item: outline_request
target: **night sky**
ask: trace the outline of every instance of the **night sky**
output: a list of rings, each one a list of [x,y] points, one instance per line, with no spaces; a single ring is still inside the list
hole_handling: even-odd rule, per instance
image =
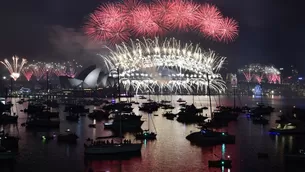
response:
[[[100,61],[95,55],[96,51],[101,51],[101,45],[95,45],[88,43],[87,38],[81,33],[81,27],[86,19],[86,16],[90,13],[100,4],[107,1],[95,0],[2,0],[0,7],[0,18],[1,22],[0,33],[0,59],[8,58],[15,54],[30,60],[51,61],[64,61],[75,58],[81,61],[87,61],[92,58],[92,63]],[[296,67],[305,72],[302,68],[305,63],[305,11],[302,6],[301,1],[293,0],[225,0],[200,1],[197,2],[209,2],[218,6],[224,15],[235,19],[239,22],[240,30],[240,34],[235,42],[228,44],[218,43],[207,40],[194,34],[177,34],[173,33],[167,36],[174,36],[187,42],[190,40],[195,43],[200,43],[203,48],[210,48],[218,52],[220,55],[228,57],[228,63],[227,68],[232,70],[248,63],[259,63],[274,64],[278,67],[286,67],[291,64],[296,65]]]

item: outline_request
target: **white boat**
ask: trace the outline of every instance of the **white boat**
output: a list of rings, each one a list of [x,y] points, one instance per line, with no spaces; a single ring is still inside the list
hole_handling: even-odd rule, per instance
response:
[[[103,144],[88,146],[85,145],[85,154],[88,155],[101,155],[118,154],[123,154],[136,152],[140,152],[142,147],[142,144],[140,143],[130,143],[118,144],[115,143],[111,144]]]
[[[301,123],[289,123],[285,124],[278,124],[278,126],[274,128],[272,128],[269,130],[270,134],[276,134],[274,135],[281,134],[304,134],[305,132],[305,125]]]

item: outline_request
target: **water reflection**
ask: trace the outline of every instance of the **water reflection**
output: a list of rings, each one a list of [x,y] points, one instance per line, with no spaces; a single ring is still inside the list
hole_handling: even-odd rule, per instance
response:
[[[84,152],[83,143],[85,143],[87,138],[93,138],[112,135],[112,131],[104,130],[103,121],[92,121],[85,117],[81,117],[79,123],[73,123],[67,122],[64,118],[65,114],[61,112],[61,124],[60,129],[62,132],[68,128],[79,135],[78,144],[74,145],[59,144],[55,141],[43,142],[40,135],[59,133],[59,131],[40,132],[27,130],[19,125],[26,121],[27,115],[20,111],[27,107],[26,104],[16,104],[18,111],[19,119],[17,126],[11,125],[3,127],[7,131],[14,135],[20,135],[20,154],[16,168],[16,171],[46,172],[63,171],[69,171],[82,172],[91,168],[95,171],[109,171],[114,172],[118,171],[131,172],[137,171],[146,172],[175,171],[179,172],[190,171],[199,171],[214,172],[227,171],[242,172],[251,170],[256,172],[277,170],[277,172],[283,172],[283,154],[287,152],[293,152],[303,147],[305,144],[304,138],[299,136],[269,136],[268,131],[270,127],[275,125],[278,113],[275,113],[270,116],[270,124],[266,126],[254,125],[245,115],[241,115],[236,122],[229,123],[229,126],[218,131],[227,131],[231,134],[236,134],[236,145],[221,145],[205,148],[200,148],[192,145],[184,138],[192,131],[197,131],[196,125],[186,125],[173,121],[168,120],[162,117],[164,110],[160,109],[157,113],[160,116],[151,116],[156,127],[158,135],[156,141],[143,141],[141,156],[118,160],[91,160],[85,163],[87,164],[79,163],[84,161]],[[175,105],[174,113],[179,111],[179,107],[176,101],[180,97],[190,103],[194,102],[197,107],[208,106],[209,101],[207,96],[158,96],[160,97],[150,96],[155,100],[172,100],[173,105]],[[273,99],[264,99],[264,103],[273,104],[278,110],[280,109],[284,111],[286,106],[294,106],[299,107],[305,104],[303,99],[293,99],[274,96]],[[230,158],[232,161],[232,169],[221,169],[208,168],[208,160],[217,160],[221,158]],[[250,97],[241,97],[240,101],[236,101],[238,105],[243,105],[254,106],[260,99],[253,99]],[[232,97],[220,96],[221,105],[233,105]],[[259,160],[257,156],[259,152],[268,153],[270,160]],[[212,97],[212,105],[214,108],[219,104],[218,97]],[[147,119],[147,114],[139,111],[136,105],[134,110],[137,114],[142,115]],[[89,128],[88,125],[96,122],[96,128]],[[63,112],[63,106],[58,109],[51,109],[53,110]],[[209,116],[211,111],[207,110],[203,112]],[[131,134],[127,134],[125,138],[133,138]],[[147,122],[145,122],[142,127],[147,128]],[[90,107],[91,112],[94,107]],[[146,100],[137,100],[141,102]]]

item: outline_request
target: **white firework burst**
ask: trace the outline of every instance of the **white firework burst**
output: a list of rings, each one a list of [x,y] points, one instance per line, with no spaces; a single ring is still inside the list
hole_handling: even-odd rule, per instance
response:
[[[221,92],[225,90],[226,86],[220,74],[218,73],[227,58],[218,56],[213,50],[204,51],[199,45],[193,45],[192,43],[182,44],[180,41],[173,38],[163,41],[158,38],[154,39],[146,39],[133,41],[131,40],[129,44],[125,43],[118,45],[116,45],[114,50],[110,49],[110,56],[99,55],[103,58],[108,71],[120,70],[120,81],[126,89],[132,87],[137,91],[149,90],[153,92],[157,86],[159,89],[166,88],[172,91],[178,91],[184,89],[190,92],[195,89],[200,90],[207,89],[208,81],[211,89]],[[160,72],[161,69],[164,72]]]
[[[6,59],[3,60],[5,61],[0,61],[8,70],[10,72],[10,76],[16,81],[20,76],[20,72],[21,72],[24,66],[27,62],[27,60],[23,58],[20,64],[18,63],[19,59],[19,57],[17,56],[13,56],[12,58],[13,62],[12,64]]]

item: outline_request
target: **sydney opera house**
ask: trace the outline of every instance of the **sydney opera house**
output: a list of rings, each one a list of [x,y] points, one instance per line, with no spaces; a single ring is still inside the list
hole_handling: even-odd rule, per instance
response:
[[[113,78],[111,74],[107,73],[104,72],[102,68],[99,68],[95,66],[97,65],[93,65],[88,67],[78,74],[75,78],[71,78],[66,76],[63,76],[59,77],[60,84],[62,89],[73,89],[77,88],[88,89],[94,89],[94,88],[114,86],[115,80],[116,82],[115,78]]]

